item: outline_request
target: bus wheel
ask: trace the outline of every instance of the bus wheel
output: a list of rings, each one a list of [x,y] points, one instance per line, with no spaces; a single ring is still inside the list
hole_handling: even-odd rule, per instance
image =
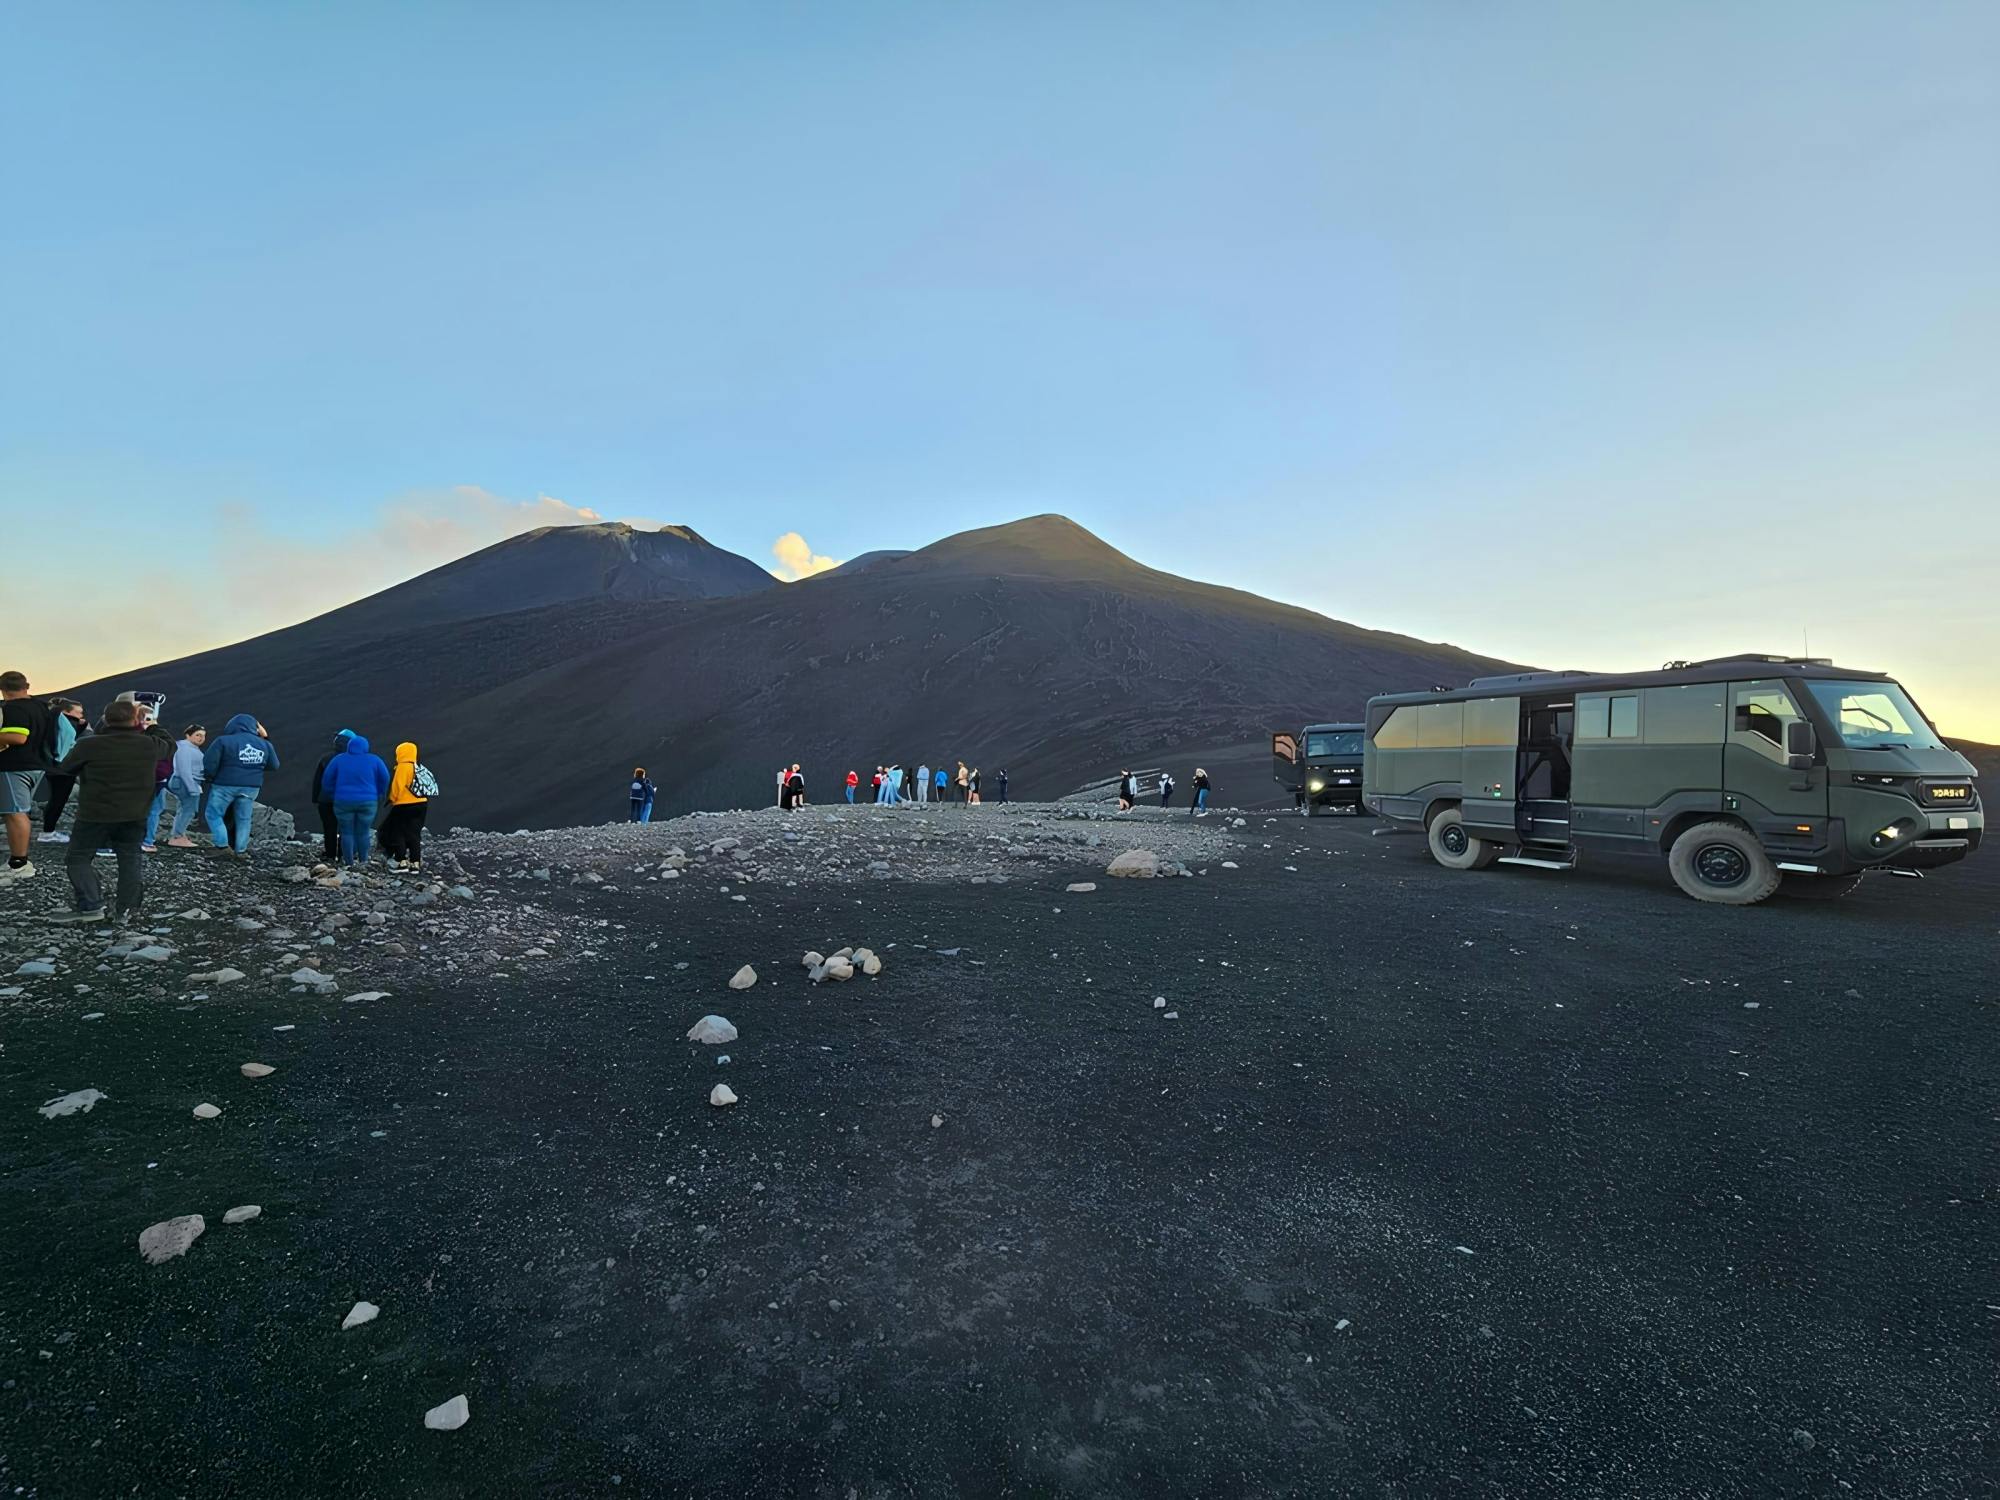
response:
[[[1481,869],[1491,864],[1502,854],[1501,846],[1471,835],[1464,825],[1458,808],[1450,807],[1441,812],[1431,820],[1428,829],[1428,842],[1431,854],[1437,863],[1449,869],[1460,870]]]
[[[1753,835],[1737,824],[1717,820],[1694,825],[1681,834],[1669,851],[1669,867],[1675,881],[1683,891],[1698,900],[1722,904],[1747,905],[1762,901],[1779,888],[1781,874]]]
[[[1817,876],[1798,874],[1783,874],[1779,892],[1782,896],[1798,899],[1821,900],[1837,899],[1851,893],[1861,882],[1863,876],[1859,873],[1836,876]]]

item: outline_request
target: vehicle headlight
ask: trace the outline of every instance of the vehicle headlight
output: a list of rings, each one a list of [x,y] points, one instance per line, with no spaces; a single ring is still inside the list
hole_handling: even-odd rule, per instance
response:
[[[1310,791],[1317,792],[1324,789],[1325,783],[1321,780],[1313,780],[1307,785]]]

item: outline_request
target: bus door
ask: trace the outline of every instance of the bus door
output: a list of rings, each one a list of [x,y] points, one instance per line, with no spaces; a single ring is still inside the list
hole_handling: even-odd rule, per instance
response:
[[[1521,713],[1519,698],[1472,699],[1463,704],[1461,783],[1461,817],[1470,832],[1512,843],[1517,842],[1517,762]]]

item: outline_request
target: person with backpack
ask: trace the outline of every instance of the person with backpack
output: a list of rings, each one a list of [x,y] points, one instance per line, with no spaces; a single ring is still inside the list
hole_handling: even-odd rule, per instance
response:
[[[389,811],[380,829],[379,842],[393,872],[414,874],[421,872],[421,840],[429,799],[439,792],[434,776],[418,759],[418,746],[413,742],[402,742],[395,748],[396,765],[388,784]]]
[[[204,748],[207,738],[206,728],[199,724],[188,724],[174,750],[167,787],[175,799],[175,811],[167,846],[178,848],[196,847],[186,833],[201,805],[204,775]]]
[[[976,805],[981,803],[980,786],[980,771],[975,767],[970,771],[967,786],[967,799],[969,804]]]
[[[1170,772],[1162,771],[1159,784],[1161,809],[1167,808],[1170,804],[1170,799],[1175,784]]]
[[[368,859],[376,809],[389,790],[390,775],[384,762],[370,751],[369,742],[357,733],[349,738],[345,750],[330,759],[322,783],[332,805],[340,836],[340,855],[347,866],[359,870]],[[211,795],[211,823],[216,822]]]
[[[266,772],[280,768],[277,752],[254,715],[236,714],[226,722],[224,734],[210,742],[204,749],[204,775],[208,791],[206,820],[212,846],[219,851],[231,850],[239,857],[247,857],[253,812]],[[224,823],[231,811],[237,812],[233,841]]]
[[[52,756],[55,731],[48,705],[30,696],[27,676],[16,670],[0,673],[0,820],[5,822],[8,847],[8,865],[0,875],[0,886],[35,877],[37,873],[29,855],[33,826],[33,796],[44,774],[61,764]]]
[[[657,788],[648,776],[645,767],[634,767],[630,787],[630,822],[637,824],[650,823]]]
[[[143,818],[154,794],[156,767],[163,753],[171,758],[175,742],[164,732],[150,725],[141,706],[126,698],[107,704],[101,732],[76,743],[60,764],[61,771],[80,780],[77,817],[65,861],[73,893],[73,912],[50,919],[65,926],[103,922],[108,917],[103,889],[93,866],[100,849],[109,848],[117,857],[116,916],[125,923],[137,922],[143,905],[145,861],[141,846],[146,830]]]
[[[846,800],[851,805],[855,803],[859,783],[858,772],[851,770],[846,774],[845,783]]]
[[[335,736],[332,749],[316,764],[312,779],[312,793],[321,828],[323,857],[330,864],[338,859],[338,828],[334,818],[332,806],[322,790],[326,770],[332,759],[344,751],[354,732],[343,727]]]
[[[1193,776],[1191,803],[1191,814],[1197,814],[1206,810],[1210,791],[1210,781],[1205,769],[1197,767]]]

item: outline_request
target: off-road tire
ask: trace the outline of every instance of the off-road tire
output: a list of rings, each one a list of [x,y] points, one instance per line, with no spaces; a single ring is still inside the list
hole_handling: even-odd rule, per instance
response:
[[[1427,825],[1427,840],[1432,857],[1440,866],[1455,870],[1482,869],[1492,864],[1504,852],[1501,845],[1473,836],[1464,826],[1459,808],[1453,805],[1437,813]]]
[[[1862,882],[1862,874],[1858,872],[1839,876],[1816,876],[1800,874],[1783,874],[1779,894],[1787,898],[1822,901],[1839,899],[1848,895]]]
[[[1672,877],[1683,892],[1700,901],[1741,906],[1761,902],[1778,890],[1783,876],[1752,833],[1738,824],[1712,820],[1689,827],[1676,839],[1667,856]]]

